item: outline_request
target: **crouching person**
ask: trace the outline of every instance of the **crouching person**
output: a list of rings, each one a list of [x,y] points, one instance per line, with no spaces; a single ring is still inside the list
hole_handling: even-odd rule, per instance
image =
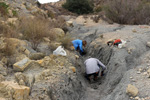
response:
[[[80,54],[82,56],[86,54],[85,49],[84,51],[83,47],[86,47],[87,43],[85,40],[81,40],[77,39],[75,40],[73,40],[72,43],[76,51],[78,51]]]
[[[104,70],[106,70],[106,67],[102,62],[95,58],[90,58],[88,59],[84,62],[86,69],[86,78],[91,82],[93,79],[95,82],[98,78],[99,73],[101,74],[102,77],[104,74]],[[100,72],[98,71],[100,71],[100,66],[102,69],[102,71]],[[95,77],[92,79],[93,75]]]

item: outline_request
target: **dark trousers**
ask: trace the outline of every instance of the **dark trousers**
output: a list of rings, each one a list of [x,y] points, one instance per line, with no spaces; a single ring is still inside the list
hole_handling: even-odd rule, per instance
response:
[[[81,51],[79,47],[77,47],[77,50],[80,54],[82,56],[86,54],[85,50],[82,51],[84,52]]]
[[[86,74],[85,76],[87,80],[91,81],[91,77],[94,76],[94,80],[96,80],[99,74],[99,72],[97,72],[90,74]]]

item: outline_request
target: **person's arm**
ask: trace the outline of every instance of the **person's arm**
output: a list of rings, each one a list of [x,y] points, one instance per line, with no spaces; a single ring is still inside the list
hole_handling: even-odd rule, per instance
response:
[[[100,61],[97,59],[98,66],[99,64],[102,68],[102,71],[106,70],[106,66]]]
[[[82,42],[79,46],[80,50],[83,52],[84,52],[82,48]]]

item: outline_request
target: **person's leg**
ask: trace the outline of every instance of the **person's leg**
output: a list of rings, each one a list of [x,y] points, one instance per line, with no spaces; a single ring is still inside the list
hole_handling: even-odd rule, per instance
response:
[[[80,55],[82,56],[86,54],[85,49],[83,53],[80,49],[79,51]]]
[[[98,78],[99,72],[95,72],[97,73],[94,73],[94,80],[95,82]]]
[[[90,74],[85,74],[85,78],[88,80],[91,80],[88,78],[92,75]]]

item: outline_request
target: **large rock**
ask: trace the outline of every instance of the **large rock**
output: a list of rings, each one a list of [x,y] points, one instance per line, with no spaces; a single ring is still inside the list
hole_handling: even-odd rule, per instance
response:
[[[46,56],[42,53],[31,53],[29,56],[30,59],[33,60],[39,60],[45,57]]]
[[[67,21],[66,24],[67,26],[72,27],[73,27],[73,22],[71,21]]]
[[[4,81],[0,83],[0,94],[4,96],[1,97],[12,99],[11,100],[13,99],[14,100],[28,100],[30,91],[30,88],[26,86],[24,86],[18,85],[18,84],[11,81]]]
[[[5,77],[4,76],[0,74],[0,82],[4,81],[5,79]],[[0,100],[1,100],[1,99],[0,98]]]
[[[27,67],[28,69],[29,65],[32,63],[32,59],[31,61],[30,59],[26,57],[26,58],[23,59],[18,62],[16,62],[13,66],[14,70],[17,71],[24,71]]]
[[[50,69],[46,69],[48,70],[44,70],[44,71],[40,73],[35,76],[35,82],[39,82],[39,81],[47,79],[48,76],[52,76],[51,71]]]
[[[65,32],[60,28],[54,28],[50,30],[59,37],[63,37],[65,34]]]
[[[4,98],[0,97],[0,100],[7,100]]]
[[[150,79],[150,67],[147,71],[148,76]]]
[[[147,45],[149,48],[150,46],[150,42],[147,42],[146,46]]]
[[[0,74],[5,75],[7,75],[7,70],[4,66],[3,63],[0,62]]]
[[[134,86],[130,84],[128,84],[128,86],[126,90],[126,94],[127,92],[129,95],[136,96],[138,93],[138,89]]]
[[[53,59],[53,58],[48,57],[50,56],[45,56],[44,59],[41,60],[37,60],[37,63],[41,65],[39,66],[45,67],[43,68],[48,68],[49,67],[58,65]]]
[[[21,72],[17,72],[16,74],[15,72],[15,78],[17,81],[19,85],[26,85],[27,81],[27,77],[22,73]]]

